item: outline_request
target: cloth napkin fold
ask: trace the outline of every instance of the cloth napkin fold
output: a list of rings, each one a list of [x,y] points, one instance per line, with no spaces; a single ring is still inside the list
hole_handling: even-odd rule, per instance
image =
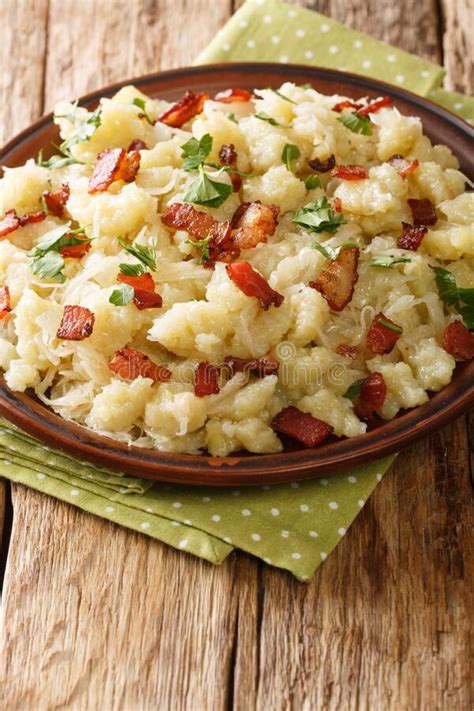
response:
[[[242,549],[275,566],[289,570],[300,580],[308,580],[342,537],[394,459],[390,457],[325,479],[280,485],[238,489],[173,486],[160,484],[95,467],[44,445],[0,417],[0,475],[75,505],[87,511],[215,563],[221,563],[234,548]],[[474,117],[474,99],[441,89],[444,70],[440,67],[348,29],[334,21],[310,11],[273,0],[248,0],[198,58],[197,63],[228,61],[287,61],[339,68],[382,78],[429,97],[472,121]]]

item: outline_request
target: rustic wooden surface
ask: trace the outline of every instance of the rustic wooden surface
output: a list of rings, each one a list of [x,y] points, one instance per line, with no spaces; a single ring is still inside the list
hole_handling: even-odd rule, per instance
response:
[[[218,568],[17,485],[13,487],[13,521],[3,593],[0,672],[1,706],[11,711],[65,709],[141,711],[311,709],[457,709],[472,709],[468,683],[470,594],[474,569],[472,539],[472,495],[470,479],[473,463],[474,418],[463,418],[401,455],[350,530],[308,586],[247,556],[236,554]],[[0,104],[3,115],[1,141],[17,132],[63,96],[73,96],[115,80],[153,70],[189,63],[214,35],[238,3],[225,0],[135,0],[0,0],[1,29]],[[468,90],[473,84],[472,0],[322,0],[301,3],[406,49],[446,64],[448,87]],[[0,523],[5,488],[0,482]]]

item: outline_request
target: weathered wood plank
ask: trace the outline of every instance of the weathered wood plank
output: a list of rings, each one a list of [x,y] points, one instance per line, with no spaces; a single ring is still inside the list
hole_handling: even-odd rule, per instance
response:
[[[445,19],[444,26],[445,30],[443,38],[444,56],[444,62],[447,70],[446,85],[448,89],[455,89],[472,95],[474,91],[474,5],[471,0],[441,0]]]

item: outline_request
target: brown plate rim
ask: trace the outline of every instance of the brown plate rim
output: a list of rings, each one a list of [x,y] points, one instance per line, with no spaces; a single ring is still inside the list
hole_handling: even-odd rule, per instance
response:
[[[452,382],[423,405],[408,412],[359,437],[339,440],[314,450],[306,449],[263,455],[232,455],[223,459],[202,455],[179,454],[135,447],[98,435],[57,415],[27,394],[11,392],[0,374],[0,411],[7,419],[47,444],[101,467],[107,467],[138,476],[169,482],[202,485],[256,485],[264,483],[277,483],[328,475],[352,468],[399,451],[468,411],[474,404],[474,362],[460,366]],[[368,90],[397,97],[424,109],[467,135],[474,134],[468,123],[448,110],[403,88],[357,74],[330,69],[303,65],[262,62],[218,64],[182,68],[149,74],[115,83],[80,97],[79,104],[90,105],[130,83],[142,88],[148,85],[192,78],[204,81],[209,75],[214,78],[236,72],[247,78],[258,72],[278,73],[283,79],[290,79],[292,75],[305,74],[308,78],[343,82],[363,91]],[[53,119],[50,113],[42,117],[9,141],[0,152],[0,162],[20,144],[28,141]]]

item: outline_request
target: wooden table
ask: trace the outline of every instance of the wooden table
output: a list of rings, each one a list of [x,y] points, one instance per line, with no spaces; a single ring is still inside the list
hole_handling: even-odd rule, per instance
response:
[[[311,584],[306,585],[245,555],[235,554],[219,568],[20,486],[11,486],[4,535],[6,567],[3,594],[0,685],[3,707],[12,711],[63,709],[146,711],[211,711],[230,708],[241,710],[449,709],[472,709],[468,684],[470,588],[473,572],[470,445],[474,430],[465,417],[401,455],[336,550],[322,566]],[[0,0],[2,57],[0,73],[3,140],[12,136],[61,98],[74,96],[120,79],[163,68],[189,64],[236,8],[229,0]],[[322,0],[303,3],[391,43],[446,65],[448,87],[467,91],[473,87],[473,0]],[[0,482],[0,521],[8,488]]]

